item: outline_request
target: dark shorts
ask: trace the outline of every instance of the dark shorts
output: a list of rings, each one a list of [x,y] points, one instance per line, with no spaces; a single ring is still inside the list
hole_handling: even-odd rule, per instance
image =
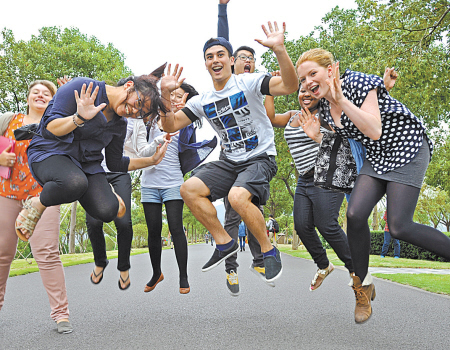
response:
[[[275,160],[275,156],[270,156],[263,154],[242,162],[234,162],[228,159],[223,159],[205,164],[195,172],[193,176],[198,178],[203,181],[210,191],[210,196],[208,197],[212,202],[223,197],[227,196],[232,187],[242,187],[246,189],[253,195],[252,202],[256,205],[264,205],[270,196],[270,182],[277,171],[277,165]]]

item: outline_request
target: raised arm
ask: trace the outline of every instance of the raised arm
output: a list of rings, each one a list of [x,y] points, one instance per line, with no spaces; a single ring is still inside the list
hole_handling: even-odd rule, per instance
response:
[[[277,23],[276,21],[273,28],[271,21],[268,24],[268,31],[263,24],[262,28],[266,36],[265,40],[258,39],[254,39],[259,43],[264,46],[269,48],[273,51],[277,58],[280,69],[281,77],[274,77],[270,80],[269,87],[270,94],[274,96],[287,95],[292,93],[297,90],[298,84],[297,75],[293,64],[286,50],[284,43],[284,35],[286,28],[285,22],[283,25],[283,29],[279,31]]]
[[[227,15],[227,5],[230,0],[219,0],[218,11],[218,24],[217,37],[222,37],[226,39],[227,40],[229,40],[229,31]]]
[[[373,140],[377,140],[381,137],[382,131],[381,114],[379,109],[376,89],[369,91],[361,107],[359,108],[351,102],[343,95],[339,71],[339,62],[332,64],[332,76],[327,80],[333,100],[332,104],[339,106],[360,131],[365,135]]]
[[[92,92],[93,83],[91,82],[86,90],[86,84],[83,84],[79,95],[77,90],[74,91],[77,105],[77,113],[74,115],[52,120],[47,125],[47,130],[57,137],[67,135],[78,127],[82,127],[85,121],[89,120],[95,117],[107,104],[103,103],[95,107],[94,103],[98,93],[99,87],[98,85]]]
[[[272,96],[267,95],[265,99],[264,105],[266,110],[267,115],[269,118],[273,127],[277,127],[282,128],[286,127],[287,124],[292,115],[296,113],[293,111],[289,111],[285,113],[281,114],[276,114],[275,112],[274,101],[274,97]]]
[[[285,127],[289,121],[290,117],[296,112],[292,111],[289,111],[283,114],[275,114],[274,98],[273,96],[267,95],[264,102],[265,110],[266,108],[266,113],[270,120],[273,127]],[[280,76],[280,71],[273,71],[275,72],[271,72],[271,75],[275,77],[276,76]]]

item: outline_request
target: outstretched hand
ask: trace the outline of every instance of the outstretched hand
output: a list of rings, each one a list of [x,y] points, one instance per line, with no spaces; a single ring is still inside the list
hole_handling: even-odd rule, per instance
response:
[[[176,64],[173,72],[171,74],[171,64],[169,64],[167,69],[167,73],[163,75],[162,79],[161,80],[161,90],[164,91],[168,91],[169,93],[175,90],[180,87],[183,82],[184,82],[185,78],[181,79],[180,78],[181,74],[183,70],[183,67],[179,67],[179,64]]]
[[[341,87],[341,83],[339,69],[339,62],[336,62],[332,64],[332,72],[331,77],[326,80],[327,83],[330,88],[331,96],[334,101],[335,104],[339,105],[341,101],[345,98]]]
[[[320,124],[319,118],[315,115],[311,114],[311,113],[307,107],[302,107],[302,110],[298,114],[300,125],[308,137],[317,142],[321,139]]]
[[[92,91],[93,86],[93,82],[91,82],[86,90],[86,84],[83,85],[80,91],[80,96],[77,90],[74,91],[77,105],[77,111],[79,115],[85,119],[89,120],[95,117],[100,111],[106,107],[106,103],[102,103],[97,106],[94,105],[99,89],[99,85]]]
[[[392,68],[386,67],[385,72],[383,78],[384,83],[387,90],[390,91],[394,86],[398,77],[398,73],[393,66]]]
[[[284,21],[283,24],[282,30],[279,30],[277,22],[275,21],[273,27],[271,22],[268,22],[268,26],[269,30],[268,31],[264,25],[262,25],[262,28],[267,38],[265,39],[255,39],[255,42],[256,41],[262,45],[271,49],[274,50],[278,47],[284,47],[284,34],[286,29],[286,25]]]
[[[152,159],[152,163],[154,163],[150,165],[156,165],[160,163],[163,159],[166,153],[168,146],[171,141],[170,136],[167,138],[166,136],[164,144],[161,145],[161,144],[157,146],[156,152],[150,157],[148,158]]]
[[[72,80],[72,78],[71,78],[66,75],[62,76],[64,77],[57,78],[57,82],[59,86],[60,87]]]

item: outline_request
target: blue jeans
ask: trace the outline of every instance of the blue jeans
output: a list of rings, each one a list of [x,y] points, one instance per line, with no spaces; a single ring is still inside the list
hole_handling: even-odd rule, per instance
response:
[[[243,249],[245,249],[245,238],[247,237],[243,236],[239,236],[240,247],[241,251]]]
[[[348,139],[352,153],[356,163],[357,173],[359,174],[364,162],[366,154],[366,150],[364,146],[360,142],[353,139]],[[350,199],[350,194],[345,194],[347,201],[348,203]]]
[[[388,252],[389,247],[391,240],[391,235],[390,235],[389,231],[385,231],[384,234],[384,243],[382,249],[381,255],[386,256]],[[399,257],[400,257],[400,243],[398,239],[394,238],[392,238],[393,239],[394,249],[394,256]]]

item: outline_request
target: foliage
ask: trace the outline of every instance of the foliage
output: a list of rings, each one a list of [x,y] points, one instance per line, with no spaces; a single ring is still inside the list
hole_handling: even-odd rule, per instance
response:
[[[450,177],[450,138],[446,137],[444,139],[438,138],[439,141],[435,143],[435,145],[432,158],[427,170],[425,181],[428,185],[439,188],[446,191],[450,197],[450,183],[448,180]]]
[[[133,236],[132,247],[135,248],[140,248],[148,246],[148,239],[147,241],[148,236],[148,232],[147,225],[139,223],[140,224],[137,224],[133,225]]]
[[[423,120],[428,127],[437,127],[440,121],[448,121],[450,116],[450,92],[447,88],[450,84],[450,55],[448,43],[443,42],[442,35],[448,28],[449,17],[448,10],[448,1],[431,1],[431,5],[423,6],[423,1],[413,0],[399,2],[389,1],[387,5],[373,0],[358,0],[358,10],[344,10],[336,7],[322,19],[322,24],[316,27],[310,34],[285,42],[290,58],[295,62],[303,52],[316,47],[321,47],[332,52],[336,60],[340,62],[341,72],[345,69],[349,69],[382,76],[386,66],[395,66],[401,75],[392,94]],[[276,109],[283,112],[297,107],[294,94],[286,98],[276,98]],[[268,71],[278,70],[275,56],[269,51],[263,54],[263,64]],[[409,31],[419,41],[419,27],[424,38],[419,48],[413,40],[406,40],[405,33]],[[403,22],[405,12],[409,18],[409,26]],[[402,28],[397,28],[398,18],[402,18]],[[436,18],[443,15],[443,21],[437,23]]]
[[[73,77],[83,76],[99,80],[104,80],[111,84],[115,83],[121,78],[131,75],[130,69],[124,65],[124,55],[111,44],[105,46],[95,37],[88,37],[75,28],[42,27],[39,31],[39,35],[31,37],[29,41],[16,41],[12,31],[5,28],[2,32],[3,40],[0,44],[0,79],[2,83],[0,87],[0,98],[2,102],[0,113],[18,110],[24,112],[26,108],[26,96],[29,84],[33,81],[39,79],[46,79],[52,81],[56,84],[56,78],[66,75]]]

